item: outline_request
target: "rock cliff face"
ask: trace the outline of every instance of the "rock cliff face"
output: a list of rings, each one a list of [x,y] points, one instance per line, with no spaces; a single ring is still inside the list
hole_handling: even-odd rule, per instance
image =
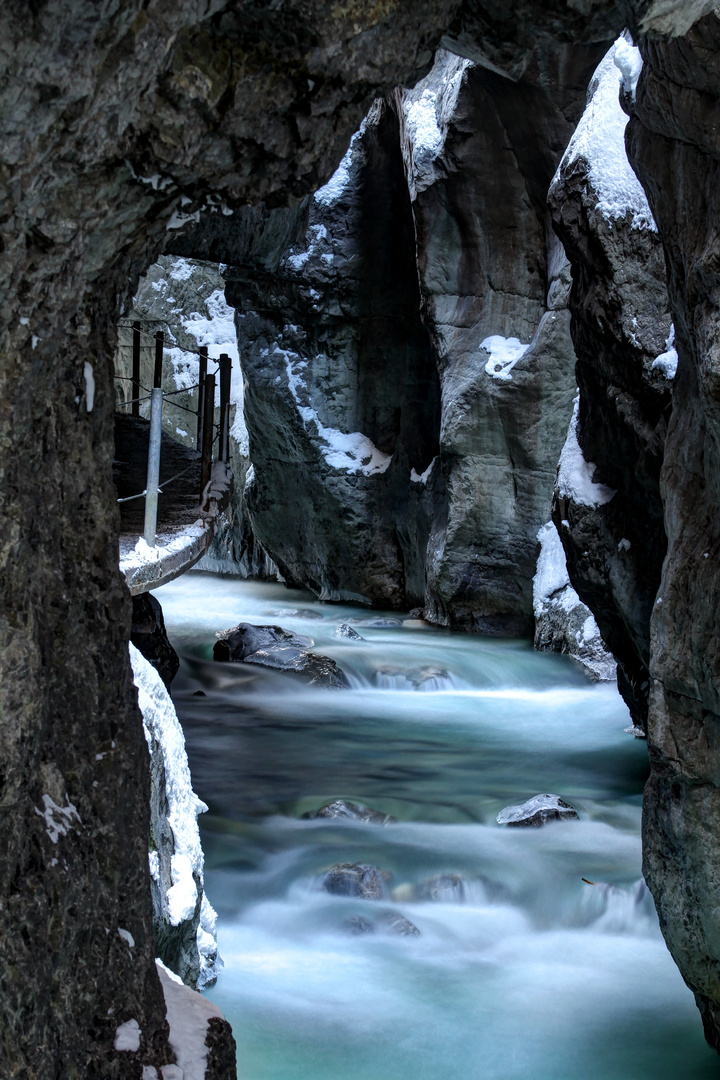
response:
[[[618,683],[636,725],[645,728],[649,693],[650,623],[666,547],[659,479],[671,402],[671,359],[666,342],[672,331],[661,241],[644,193],[627,160],[623,138],[627,118],[620,105],[621,70],[615,63],[616,54],[631,80],[641,61],[637,52],[623,39],[609,51],[590,83],[588,106],[550,188],[549,199],[554,223],[572,263],[573,283],[570,301],[580,397],[562,458],[553,517],[564,545],[573,586],[594,614],[604,641],[618,661]]]
[[[720,328],[717,219],[720,213],[720,155],[715,110],[720,79],[720,18],[712,13],[678,42],[641,42],[644,65],[628,130],[629,155],[643,182],[665,248],[671,304],[679,359],[660,481],[668,548],[651,621],[650,670],[652,676],[648,736],[652,773],[645,793],[643,831],[645,874],[656,901],[666,940],[701,1009],[709,1042],[720,1050],[720,943],[718,939],[720,802],[717,735],[720,717],[718,635],[720,504],[720,394]]]
[[[86,0],[28,4],[6,0],[1,11],[0,360],[2,476],[0,741],[2,745],[0,931],[0,1066],[7,1077],[137,1077],[138,1065],[113,1047],[117,1027],[134,1019],[141,1031],[141,1055],[149,1069],[172,1058],[153,954],[147,843],[149,788],[147,755],[127,653],[131,608],[117,570],[117,514],[111,478],[114,328],[142,273],[165,248],[167,228],[185,224],[206,204],[236,206],[263,199],[275,206],[303,196],[327,180],[373,99],[426,74],[439,41],[517,76],[540,34],[566,41],[610,41],[628,19],[660,33],[689,27],[715,0],[652,0],[567,6],[530,0],[486,6],[447,0],[394,3],[198,3],[97,5]],[[682,538],[691,496],[701,494],[703,507],[716,506],[712,346],[705,337],[713,322],[714,250],[691,222],[712,220],[717,196],[708,99],[720,85],[710,52],[683,45],[645,47],[659,75],[641,88],[635,152],[670,259],[672,303],[681,357],[679,399],[667,445],[664,479],[669,545],[663,593],[677,612],[677,631],[659,622],[651,667],[659,680],[648,820],[648,868],[672,947],[711,1019],[718,1000],[715,930],[708,917],[716,861],[707,822],[715,820],[717,797],[712,768],[697,757],[715,716],[712,597],[715,523],[707,516]],[[683,857],[697,865],[688,901],[680,886]],[[679,561],[693,536],[703,563]],[[662,73],[666,61],[678,80],[668,89]],[[667,852],[667,891],[663,894],[662,853]],[[678,740],[681,756],[673,756],[668,731]],[[674,107],[661,115],[667,93]]]
[[[437,452],[439,391],[433,353],[420,317],[412,218],[400,147],[397,115],[380,101],[368,115],[336,174],[308,205],[306,227],[297,241],[282,251],[275,275],[250,275],[236,256],[228,270],[227,298],[237,309],[238,342],[247,384],[247,418],[253,474],[245,495],[256,536],[271,554],[286,580],[303,583],[325,599],[350,599],[399,607],[424,602],[424,553],[428,535],[425,485],[413,483],[410,476],[424,474]]]
[[[556,467],[575,390],[574,359],[567,307],[569,268],[548,220],[545,196],[553,174],[582,109],[586,85],[597,56],[597,50],[543,43],[536,47],[520,79],[513,83],[496,73],[449,56],[441,57],[426,80],[399,94],[404,149],[415,224],[417,260],[425,319],[437,354],[441,388],[439,455],[434,473],[442,504],[433,519],[428,555],[426,617],[442,624],[494,633],[533,633],[532,585],[539,527],[547,520]]]
[[[539,527],[547,520],[557,461],[572,408],[575,363],[566,305],[570,272],[547,218],[544,194],[580,111],[597,49],[547,46],[518,84],[441,51],[428,78],[370,111],[334,177],[299,214],[260,213],[244,227],[218,219],[196,233],[193,250],[227,259],[227,300],[237,308],[238,341],[247,383],[247,415],[253,471],[246,495],[255,533],[276,560],[286,580],[302,583],[326,599],[346,598],[398,607],[422,605],[432,621],[491,632],[532,633],[532,588]]]

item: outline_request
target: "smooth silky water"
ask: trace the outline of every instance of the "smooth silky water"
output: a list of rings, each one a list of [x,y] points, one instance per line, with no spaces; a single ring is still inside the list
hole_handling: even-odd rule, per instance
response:
[[[647,746],[624,733],[630,718],[613,685],[591,685],[568,658],[534,652],[530,644],[451,633],[405,618],[401,627],[370,628],[363,620],[398,615],[317,602],[307,593],[194,572],[158,590],[170,637],[183,659],[172,693],[184,728],[195,790],[211,809],[200,819],[208,896],[219,912],[219,944],[226,966],[210,993],[234,1027],[240,1080],[698,1080],[718,1076],[718,1057],[704,1044],[699,1015],[660,935],[651,900],[641,881],[640,800],[647,771]],[[350,690],[307,689],[295,678],[255,667],[212,662],[214,634],[241,621],[278,625],[313,638],[316,651],[334,657],[353,683]],[[392,874],[388,901],[365,901],[328,895],[321,887],[324,871],[339,861],[371,863]],[[541,792],[557,793],[577,807],[581,820],[528,829],[502,828],[494,822],[499,809]],[[303,819],[302,815],[342,796],[397,817],[387,826]],[[446,872],[466,881],[462,902],[418,901],[415,887]],[[382,929],[382,914],[393,911],[413,921],[421,936],[402,937]],[[366,915],[378,924],[377,932],[353,936],[346,923],[352,915]],[[341,621],[351,621],[365,642],[338,639],[333,633]]]

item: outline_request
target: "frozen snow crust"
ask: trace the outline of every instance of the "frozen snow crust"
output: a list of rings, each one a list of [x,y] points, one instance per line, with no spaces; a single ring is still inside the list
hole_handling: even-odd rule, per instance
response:
[[[574,162],[581,160],[587,163],[589,181],[596,194],[598,210],[609,224],[630,214],[633,228],[658,230],[642,187],[628,161],[625,146],[625,133],[628,117],[621,107],[619,98],[621,86],[633,94],[642,65],[639,50],[631,45],[624,36],[616,41],[597,69],[590,84],[587,107],[566,150],[553,182],[557,180],[561,170],[567,172]]]
[[[217,953],[216,914],[204,894],[203,881],[204,860],[196,816],[208,808],[193,792],[183,733],[170,697],[156,669],[130,644],[130,654],[146,738],[150,749],[152,784],[151,815],[152,847],[148,858],[153,883],[154,919],[156,933],[165,944],[164,953],[185,981],[201,988],[214,982],[221,962]]]

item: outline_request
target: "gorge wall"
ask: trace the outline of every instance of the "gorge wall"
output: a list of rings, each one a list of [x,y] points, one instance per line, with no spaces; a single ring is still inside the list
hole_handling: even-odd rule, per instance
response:
[[[0,342],[2,480],[0,744],[2,748],[0,842],[2,854],[0,1066],[7,1077],[134,1077],[171,1060],[161,987],[154,964],[147,851],[149,792],[147,753],[128,658],[131,606],[117,569],[117,516],[112,478],[114,328],[145,270],[167,246],[167,231],[208,210],[264,201],[270,209],[301,198],[327,182],[373,99],[424,77],[439,43],[480,65],[479,91],[488,71],[520,85],[539,40],[609,44],[622,29],[684,33],[713,3],[600,2],[587,15],[571,6],[528,2],[472,5],[453,0],[350,5],[174,2],[147,7],[138,2],[107,8],[79,0],[27,5],[11,0],[2,6],[2,167],[0,171]],[[649,37],[628,141],[668,258],[671,306],[680,360],[660,482],[668,549],[651,621],[649,739],[653,769],[645,812],[646,870],[673,955],[699,999],[709,1038],[718,1044],[719,946],[713,919],[717,904],[716,601],[717,592],[716,209],[714,109],[719,88],[717,18],[711,14],[678,43]],[[635,439],[639,424],[664,435],[665,405],[644,403],[641,411],[626,421],[622,439]],[[133,1019],[142,1033],[138,1052],[115,1050],[116,1029]],[[463,574],[438,574],[438,596],[457,596]],[[650,494],[659,453],[640,453]],[[608,626],[623,607],[625,593],[607,602]],[[582,573],[574,571],[569,543],[572,582],[583,597]],[[581,445],[592,425],[587,414],[577,430]],[[544,291],[535,287],[532,307],[540,315]],[[617,378],[608,352],[603,379]],[[641,664],[640,632],[632,651]]]

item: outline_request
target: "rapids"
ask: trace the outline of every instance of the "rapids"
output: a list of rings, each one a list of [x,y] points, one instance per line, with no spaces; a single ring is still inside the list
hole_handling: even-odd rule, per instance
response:
[[[170,637],[182,659],[172,694],[184,728],[194,788],[211,810],[199,820],[206,857],[206,891],[219,914],[219,946],[226,965],[209,996],[225,1011],[237,1039],[239,1080],[677,1080],[717,1077],[717,1056],[705,1045],[698,1012],[661,938],[651,898],[641,880],[641,795],[647,771],[647,747],[623,732],[630,719],[614,685],[592,685],[566,657],[535,653],[530,644],[458,634],[390,613],[319,603],[311,595],[276,585],[191,573],[158,590]],[[336,660],[350,679],[350,690],[311,689],[289,676],[255,667],[212,662],[214,634],[241,621],[276,624],[315,639],[315,650]],[[576,807],[581,819],[533,829],[502,828],[494,821],[501,808],[541,792],[555,792]],[[390,874],[387,899],[370,901],[330,895],[321,887],[324,871],[340,862],[372,863]],[[397,818],[390,826],[302,818],[337,797],[359,802]],[[461,875],[463,885],[423,900],[423,883],[440,874]],[[384,913],[401,914],[418,926],[420,937],[400,937],[383,928]],[[346,923],[354,914],[374,919],[377,932],[353,936]],[[349,622],[364,641],[336,637],[341,622]]]

